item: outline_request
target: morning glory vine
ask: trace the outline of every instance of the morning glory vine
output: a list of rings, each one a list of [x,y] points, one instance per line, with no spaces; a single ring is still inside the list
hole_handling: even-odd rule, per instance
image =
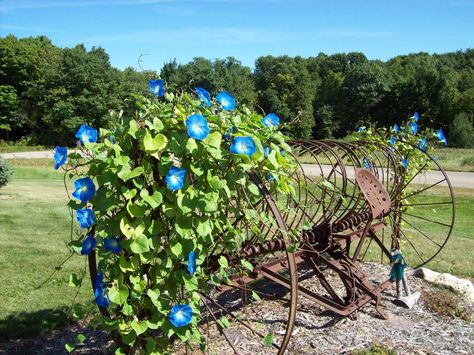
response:
[[[95,317],[114,335],[117,355],[137,350],[147,353],[167,353],[172,342],[179,341],[194,348],[205,346],[200,327],[202,303],[201,295],[228,279],[230,270],[225,256],[238,251],[237,235],[243,242],[252,235],[246,226],[256,223],[254,205],[262,196],[249,174],[258,175],[269,191],[281,194],[295,194],[290,176],[297,167],[285,137],[280,131],[280,119],[274,112],[262,116],[240,105],[230,92],[222,91],[213,98],[205,88],[195,87],[193,93],[168,91],[161,78],[149,81],[149,97],[135,96],[136,113],[127,118],[121,113],[111,112],[116,126],[107,128],[92,127],[86,124],[80,125],[75,136],[80,142],[79,150],[68,153],[67,147],[56,147],[53,160],[55,169],[61,169],[74,186],[68,205],[76,234],[68,244],[70,251],[80,257],[97,259],[97,271],[92,293],[95,304],[103,311]],[[212,257],[218,256],[220,268],[211,275],[205,263]],[[83,284],[77,275],[72,277],[74,286]],[[260,223],[274,223],[271,216]],[[245,266],[252,268],[250,261]]]

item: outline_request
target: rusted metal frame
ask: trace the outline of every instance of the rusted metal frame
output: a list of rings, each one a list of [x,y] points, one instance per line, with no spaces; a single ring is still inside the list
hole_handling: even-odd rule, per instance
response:
[[[293,253],[288,250],[287,231],[286,226],[273,198],[271,196],[269,192],[259,177],[253,173],[249,173],[250,179],[256,184],[263,195],[276,220],[287,246],[285,252],[288,258],[288,264],[287,266],[290,273],[291,280],[290,281],[290,307],[286,331],[278,352],[279,355],[284,353],[288,344],[295,324],[297,307],[298,288],[298,278],[296,262]]]
[[[342,180],[342,185],[340,189],[340,194],[345,198],[348,196],[347,191],[347,182],[349,181],[347,177],[346,166],[338,153],[334,152],[334,148],[343,149],[343,145],[339,144],[339,142],[331,141],[319,141],[319,144],[325,146],[332,152],[336,159],[337,164],[333,163],[332,166],[332,170],[334,173],[335,186],[337,186],[337,176],[340,175]],[[336,208],[335,212],[340,213],[336,219],[341,219],[349,213],[347,207],[344,207],[344,200],[341,196],[339,199],[339,204]],[[351,198],[348,204],[349,206],[353,199]],[[337,170],[338,165],[340,167],[340,171]],[[343,207],[341,210],[341,206]]]
[[[341,316],[348,316],[360,308],[367,303],[373,300],[377,301],[377,296],[373,297],[366,294],[347,305],[341,305],[326,297],[315,293],[299,285],[298,290],[301,295],[313,301],[327,309]],[[269,269],[262,268],[260,272],[264,275],[264,277],[280,284],[283,286],[287,287],[289,280],[283,276]],[[374,292],[379,294],[392,283],[388,281],[375,288]]]
[[[372,222],[372,218],[368,220],[362,232],[356,247],[356,249],[354,253],[351,258],[352,262],[353,261],[357,260],[358,257],[363,244],[369,231],[371,222]],[[350,251],[350,243],[348,248],[347,249],[347,253],[351,252]]]
[[[309,262],[311,267],[317,276],[320,282],[323,287],[335,301],[341,304],[343,303],[342,299],[338,296],[333,288],[327,280],[323,273],[319,268],[316,263],[313,256],[310,255],[305,257],[305,254],[303,254],[302,257]]]
[[[320,143],[320,141],[300,140],[288,142],[291,146],[295,146],[303,149],[303,154],[308,151],[316,162],[316,165],[319,166],[320,172],[320,176],[325,177],[322,167],[323,164],[319,161],[317,154],[322,154],[331,164],[334,159],[334,152],[328,149],[325,145]],[[326,195],[330,197],[330,201],[328,205],[324,203],[321,204],[323,213],[317,222],[312,219],[313,224],[323,224],[327,221],[330,221],[334,213],[337,209],[336,207],[332,207],[333,204],[337,206],[337,204],[340,200],[336,195],[333,190],[330,194],[328,189],[320,187],[319,184],[314,184],[319,188],[320,188],[323,194],[321,197],[324,201]],[[312,194],[308,189],[305,193],[312,195]],[[336,181],[334,181],[334,185],[336,185]],[[317,197],[313,195],[314,199]],[[316,217],[317,211],[316,210],[315,215]]]
[[[367,275],[363,271],[359,269],[351,259],[346,257],[342,254],[334,256],[339,259],[337,264],[330,261],[321,255],[317,256],[324,261],[333,271],[337,272],[342,280],[346,280],[354,283],[357,287],[354,289],[352,285],[346,284],[346,288],[349,292],[353,292],[357,289],[359,289],[376,301],[376,305],[378,305],[380,301],[380,292],[376,292],[377,288],[368,282]],[[351,274],[350,275],[343,271],[340,266],[342,266],[341,262],[344,262],[348,267]],[[381,313],[376,307],[377,311],[384,317],[383,312]]]
[[[353,187],[351,195],[349,195],[347,185],[344,191],[344,198],[348,200],[347,205],[344,209],[339,211],[339,220],[344,219],[364,207],[365,201],[361,197],[357,190],[355,182],[350,179],[346,178],[347,182],[349,182]],[[331,141],[334,147],[336,147],[344,153],[342,157],[349,157],[351,165],[344,164],[344,168],[345,170],[349,169],[352,164],[352,168],[355,169],[361,164],[358,157],[354,151],[359,149],[358,146],[350,143]]]
[[[373,239],[382,250],[389,259],[390,261],[391,254],[389,250],[387,249],[383,243],[374,232],[374,230],[370,229],[368,234],[371,238],[372,241]]]
[[[339,175],[341,180],[343,184],[340,189],[342,195],[346,189],[347,177],[345,176],[345,167],[339,156],[334,149],[334,142],[330,141],[302,141],[302,144],[313,147],[314,149],[318,149],[328,160],[331,168],[331,171],[328,176],[327,175],[328,180],[333,180],[334,187],[337,187],[337,180]],[[335,206],[328,205],[330,206],[323,205],[323,209],[324,208],[331,213],[326,220],[321,220],[318,222],[322,223],[329,222],[335,214],[339,211],[340,207],[343,203],[342,198],[337,193],[337,188],[335,188],[331,193],[331,199]],[[344,167],[339,173],[335,168],[336,164],[337,165]],[[325,173],[324,175],[321,170],[321,176],[325,177]],[[331,172],[336,172],[334,174]]]

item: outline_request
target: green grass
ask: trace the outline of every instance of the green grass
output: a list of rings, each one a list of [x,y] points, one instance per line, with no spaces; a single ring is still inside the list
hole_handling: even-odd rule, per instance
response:
[[[444,170],[449,171],[463,171],[474,172],[474,149],[450,148],[441,148],[439,149],[433,150],[430,154],[439,161],[438,162]]]
[[[439,272],[446,272],[461,276],[474,277],[474,259],[467,254],[466,250],[474,250],[474,220],[470,217],[474,215],[474,189],[455,189],[455,196],[456,205],[455,210],[455,221],[453,229],[449,238],[439,254],[424,266]],[[401,241],[401,250],[409,266],[415,266],[420,263],[420,258],[412,247],[416,248],[421,257],[427,260],[440,248],[420,233],[420,230],[436,243],[441,244],[445,241],[449,228],[429,221],[404,215],[405,220],[410,223],[402,225],[402,229],[408,237],[410,241],[403,237]],[[450,205],[439,205],[434,208],[423,206],[412,209],[408,213],[424,218],[451,225],[451,210]],[[410,203],[430,203],[445,202],[450,200],[442,188],[438,189],[434,188],[421,196],[411,200]],[[373,243],[369,249],[369,253],[364,260],[380,261],[381,255],[380,248]],[[390,243],[386,236],[386,246],[390,249]],[[376,234],[381,237],[381,231]],[[390,223],[386,230],[390,230]]]
[[[35,288],[69,255],[65,243],[70,239],[69,224],[70,218],[66,207],[67,199],[63,185],[62,174],[52,168],[15,166],[12,182],[0,190],[0,266],[2,271],[0,275],[0,341],[44,332],[67,323],[66,309],[72,305],[76,290],[68,286],[68,277],[71,272],[80,272],[85,265],[85,258],[76,256],[67,262],[60,271],[54,274],[50,281],[39,288]],[[90,301],[92,292],[87,279],[80,292],[79,299]]]
[[[15,144],[3,142],[0,141],[0,153],[6,153],[23,152],[38,151],[42,151],[51,149],[51,147],[48,147],[40,145],[33,145]]]

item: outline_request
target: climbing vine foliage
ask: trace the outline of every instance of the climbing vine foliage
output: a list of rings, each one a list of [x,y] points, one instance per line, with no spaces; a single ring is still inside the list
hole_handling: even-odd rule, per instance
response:
[[[434,131],[428,128],[420,130],[420,116],[416,111],[402,126],[395,125],[389,128],[360,127],[358,131],[358,139],[364,140],[367,144],[368,149],[372,148],[373,152],[377,151],[377,146],[381,144],[389,146],[392,150],[396,152],[400,158],[399,164],[403,169],[404,181],[410,181],[414,175],[421,171],[428,171],[430,167],[428,164],[429,157],[426,153],[433,151],[437,144],[442,144],[447,145],[446,137],[441,129]],[[364,160],[365,167],[369,169],[371,164],[369,160]]]
[[[77,254],[96,258],[98,275],[93,278],[95,302],[101,310],[101,320],[105,328],[115,335],[116,353],[128,353],[139,350],[145,354],[165,353],[178,344],[206,347],[200,329],[203,293],[211,292],[212,286],[227,282],[231,272],[250,272],[255,265],[241,258],[238,263],[232,261],[230,256],[235,255],[247,241],[264,238],[256,227],[259,222],[277,228],[273,216],[262,207],[262,186],[278,195],[295,193],[288,177],[296,167],[284,136],[279,132],[279,117],[271,113],[264,117],[236,104],[234,98],[226,92],[220,93],[214,101],[202,87],[190,93],[168,92],[161,80],[151,80],[150,97],[135,97],[136,112],[133,117],[124,117],[118,112],[111,112],[117,126],[98,130],[83,124],[75,135],[82,143],[82,148],[68,155],[66,148],[57,147],[55,153],[55,167],[64,169],[66,176],[75,183],[68,206],[73,210],[75,224],[81,232],[68,245]]]

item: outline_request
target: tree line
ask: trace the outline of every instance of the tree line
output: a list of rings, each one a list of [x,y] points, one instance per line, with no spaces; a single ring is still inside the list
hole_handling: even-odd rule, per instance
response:
[[[254,72],[234,58],[218,59],[195,58],[187,64],[178,64],[175,60],[165,64],[159,73],[151,70],[136,70],[130,67],[121,71],[111,66],[108,54],[101,48],[87,49],[81,44],[73,48],[61,48],[54,46],[48,38],[43,36],[18,39],[11,35],[0,39],[0,139],[11,141],[23,139],[35,144],[52,145],[70,142],[78,126],[85,122],[97,127],[107,126],[111,121],[108,109],[123,110],[129,114],[133,106],[132,93],[146,94],[149,79],[161,77],[172,90],[179,88],[186,90],[200,85],[213,95],[222,90],[228,90],[240,103],[264,112],[274,112],[285,122],[293,122],[287,129],[287,133],[294,138],[341,138],[362,125],[390,126],[396,123],[400,124],[415,111],[420,113],[425,126],[445,129],[452,144],[467,146],[474,143],[474,131],[472,117],[474,110],[474,49],[441,54],[418,53],[398,56],[386,61],[368,60],[364,54],[356,52],[328,55],[321,53],[313,57],[265,56],[256,59]]]

